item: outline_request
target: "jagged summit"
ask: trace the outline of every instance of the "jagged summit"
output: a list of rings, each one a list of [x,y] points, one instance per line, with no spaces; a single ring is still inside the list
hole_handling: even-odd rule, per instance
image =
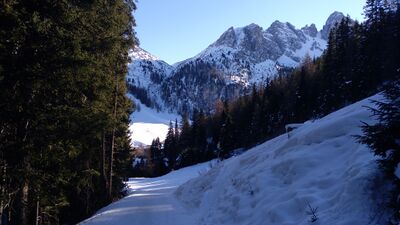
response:
[[[315,24],[313,23],[314,24],[309,25],[311,26],[307,25],[300,29],[305,33],[305,34],[315,38],[316,36],[317,38],[318,31]]]

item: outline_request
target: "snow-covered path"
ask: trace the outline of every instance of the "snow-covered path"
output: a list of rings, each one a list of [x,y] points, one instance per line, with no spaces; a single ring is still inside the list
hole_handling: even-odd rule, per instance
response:
[[[195,220],[196,215],[191,211],[183,207],[173,194],[177,187],[189,180],[207,171],[209,167],[210,163],[205,163],[172,172],[162,177],[154,178],[132,178],[128,183],[130,194],[126,197],[100,210],[97,214],[79,224],[82,225],[133,225],[150,225],[163,224],[186,225]]]

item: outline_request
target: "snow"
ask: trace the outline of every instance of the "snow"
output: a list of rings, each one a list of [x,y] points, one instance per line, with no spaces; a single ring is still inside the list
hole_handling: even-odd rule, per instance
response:
[[[285,125],[285,128],[286,130],[291,129],[296,129],[302,126],[304,124],[302,123],[291,123],[293,124],[289,124]]]
[[[241,27],[233,29],[235,30],[235,32],[237,41],[237,45],[239,45],[243,43],[245,38],[244,27]]]
[[[251,66],[252,75],[250,81],[251,84],[258,84],[263,83],[269,78],[271,78],[278,74],[278,72],[276,68],[276,62],[275,62],[271,60],[266,60],[266,61],[259,63],[256,64]]]
[[[400,162],[397,166],[395,173],[395,175],[398,176],[396,177],[400,179]]]
[[[294,68],[299,66],[300,62],[294,60],[293,58],[304,59],[307,55],[311,57],[312,58],[317,58],[321,56],[324,50],[327,46],[327,42],[321,38],[321,34],[319,32],[317,36],[317,37],[314,38],[310,36],[306,35],[305,34],[306,40],[302,45],[301,48],[298,49],[293,52],[286,53],[278,58],[277,61],[279,64],[284,66]],[[291,56],[289,56],[285,54],[289,54]]]
[[[368,98],[318,120],[308,121],[293,131],[290,139],[284,134],[253,148],[242,154],[213,165],[211,169],[207,171],[210,166],[206,163],[176,171],[159,178],[133,178],[127,183],[131,194],[103,209],[94,216],[81,224],[95,225],[106,224],[149,224],[222,225],[226,224],[239,225],[302,225],[311,224],[308,204],[313,208],[317,208],[316,215],[319,219],[312,224],[337,225],[376,224],[378,221],[371,221],[375,214],[372,179],[377,169],[374,156],[368,147],[357,142],[353,136],[361,134],[361,122],[374,123],[369,110],[365,106],[373,106]],[[369,99],[381,100],[382,96],[378,95]]]
[[[301,48],[295,51],[294,56],[302,59],[307,55],[308,55],[312,58],[317,58],[321,56],[324,50],[327,46],[327,42],[324,40],[320,38],[320,34],[317,34],[319,35],[315,38],[313,38],[309,36],[307,36],[307,41],[303,44]]]
[[[126,79],[128,84],[147,91],[147,95],[151,100],[151,101],[157,105],[161,108],[165,108],[164,102],[161,98],[161,82],[172,75],[174,68],[165,62],[152,55],[139,47],[135,47],[133,51],[129,52],[132,62],[128,64],[128,73]]]
[[[176,119],[180,120],[180,116],[178,114],[163,112],[158,112],[154,109],[149,108],[144,105],[137,100],[133,96],[129,95],[130,98],[134,100],[135,104],[140,108],[140,111],[135,111],[131,116],[131,123],[129,128],[131,135],[131,142],[133,146],[150,145],[153,139],[159,137],[162,142],[164,140],[168,131],[170,120],[174,123]]]
[[[135,46],[135,47],[131,52],[130,50],[129,55],[132,59],[133,60],[144,60],[155,61],[159,60],[159,58],[153,55],[137,46]]]
[[[155,139],[158,137],[162,142],[165,138],[168,130],[168,125],[163,124],[143,123],[139,123],[135,122],[137,123],[132,123],[129,128],[130,132],[132,133],[131,138],[131,139],[133,146],[147,145],[151,145],[153,139]]]
[[[132,178],[126,183],[129,191],[129,195],[121,200],[111,204],[97,212],[94,216],[78,224],[81,225],[122,225],[126,224],[135,225],[167,224],[182,225],[189,225],[193,220],[193,216],[174,198],[173,193],[178,186],[195,177],[205,173],[215,161],[204,163],[172,172],[164,176],[156,178]],[[179,215],[178,219],[175,215]]]
[[[282,56],[278,58],[277,62],[281,65],[286,66],[284,67],[289,67],[294,68],[298,66],[299,64],[299,63],[295,61],[291,58],[285,55],[282,55]]]
[[[138,165],[142,163],[144,163],[148,160],[147,159],[137,158],[135,158],[132,163],[132,167],[136,167]]]
[[[373,154],[367,147],[356,142],[353,135],[361,134],[360,121],[371,122],[370,113],[363,105],[372,105],[368,100],[364,100],[313,122],[309,121],[294,131],[289,139],[285,134],[256,147],[240,156],[225,161],[206,175],[190,181],[177,189],[176,195],[188,208],[199,213],[198,218],[198,224],[284,224],[288,225],[309,224],[310,216],[306,214],[308,210],[307,201],[313,208],[318,207],[317,215],[319,224],[333,225],[368,224],[370,218],[369,214],[372,210],[371,202],[367,191],[371,176],[376,168]]]

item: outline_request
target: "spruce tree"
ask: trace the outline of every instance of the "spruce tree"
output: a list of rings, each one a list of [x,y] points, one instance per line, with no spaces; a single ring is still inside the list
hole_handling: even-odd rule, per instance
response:
[[[176,157],[177,140],[174,138],[176,138],[173,125],[171,121],[170,123],[164,144],[164,150],[166,157],[168,160],[169,167],[172,168],[175,163]]]
[[[180,132],[178,144],[177,159],[175,166],[177,168],[183,167],[184,166],[188,163],[183,161],[187,161],[186,157],[188,156],[188,153],[191,149],[192,143],[191,128],[188,117],[187,112],[182,115]]]
[[[399,222],[400,218],[399,212],[400,208],[399,195],[400,197],[400,178],[395,176],[395,172],[400,166],[400,87],[400,77],[385,87],[384,94],[387,100],[381,101],[374,101],[377,107],[378,108],[371,108],[373,114],[377,116],[379,122],[373,125],[365,124],[363,128],[364,135],[358,138],[361,142],[368,145],[376,155],[380,157],[378,161],[381,167],[388,179],[392,180],[395,185],[393,189],[391,197],[392,197],[391,206],[394,210],[395,214],[394,216]]]
[[[228,157],[232,150],[234,149],[235,145],[235,140],[236,142],[234,135],[233,123],[232,118],[229,111],[228,106],[226,103],[224,109],[222,116],[223,120],[223,123],[221,127],[219,142],[220,153],[219,156],[220,158],[224,158]]]

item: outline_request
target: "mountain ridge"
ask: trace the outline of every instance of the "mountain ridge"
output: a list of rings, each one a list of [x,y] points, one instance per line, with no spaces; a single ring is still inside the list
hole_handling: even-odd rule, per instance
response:
[[[290,23],[276,20],[266,30],[254,23],[238,28],[230,27],[214,42],[195,56],[174,64],[170,65],[140,48],[135,48],[127,79],[132,94],[141,101],[145,100],[149,102],[148,106],[158,110],[183,113],[184,112],[191,112],[195,109],[212,112],[216,102],[230,100],[249,93],[251,85],[261,86],[283,71],[290,70],[298,66],[305,57],[317,58],[321,56],[327,44],[327,35],[334,25],[346,16],[342,13],[334,12],[328,18],[322,29],[318,31],[315,24],[307,25],[299,29]],[[140,93],[147,93],[145,98],[138,96],[136,89],[140,89]]]

